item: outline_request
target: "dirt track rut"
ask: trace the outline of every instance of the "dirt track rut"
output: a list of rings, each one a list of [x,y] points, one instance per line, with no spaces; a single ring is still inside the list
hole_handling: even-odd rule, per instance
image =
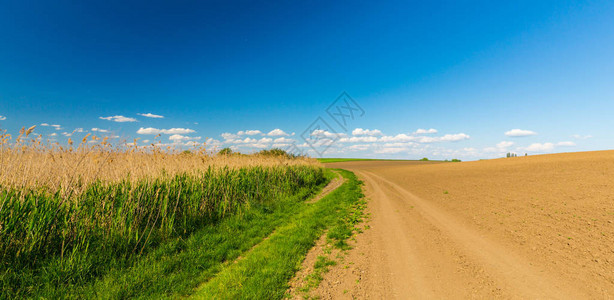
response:
[[[534,299],[559,298],[582,298],[581,294],[545,274],[510,251],[492,242],[458,222],[454,218],[396,184],[371,172],[358,172],[373,191],[373,198],[377,200],[374,215],[374,228],[385,242],[382,253],[386,256],[394,296],[401,298],[414,298],[455,297],[464,298],[477,296],[492,297],[516,297]]]
[[[396,174],[381,166],[371,167],[367,164],[333,166],[344,167],[355,172],[365,183],[365,192],[369,202],[369,211],[372,216],[369,230],[358,236],[357,240],[345,261],[326,275],[321,286],[315,291],[315,295],[325,299],[390,299],[455,299],[478,298],[531,299],[565,299],[610,298],[609,291],[614,290],[614,285],[593,282],[599,287],[588,286],[582,281],[570,280],[571,275],[554,269],[543,262],[558,261],[561,270],[568,269],[571,274],[576,270],[589,269],[586,265],[577,264],[565,266],[559,263],[564,260],[554,256],[528,255],[523,250],[529,246],[513,244],[471,222],[471,211],[461,216],[435,202],[418,196],[411,190],[412,184],[389,174]],[[558,255],[566,255],[571,258],[580,251],[573,249]]]

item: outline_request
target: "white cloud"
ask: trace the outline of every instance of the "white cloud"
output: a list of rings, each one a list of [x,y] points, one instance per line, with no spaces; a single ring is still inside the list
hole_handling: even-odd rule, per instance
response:
[[[523,137],[528,136],[537,135],[537,133],[533,131],[529,130],[515,129],[513,129],[506,132],[505,133],[506,136],[511,137]]]
[[[55,124],[51,125],[47,123],[41,123],[40,125],[44,127],[54,127],[55,130],[62,130],[61,125],[59,125]]]
[[[553,150],[555,145],[552,143],[535,143],[523,149],[527,150],[525,151],[536,152],[546,152],[551,151]]]
[[[48,135],[50,136],[57,136],[57,133],[52,133],[50,134]]]
[[[83,133],[84,131],[84,129],[82,128],[77,128],[74,130],[73,131],[74,134],[75,132],[78,133]]]
[[[236,139],[226,140],[227,143],[241,144],[245,144],[256,143],[258,142],[258,140],[254,138],[247,137],[244,139]]]
[[[221,135],[225,140],[229,140],[236,139],[238,136],[234,134],[230,133],[222,133]]]
[[[384,142],[414,142],[423,143],[446,142],[454,142],[463,140],[470,139],[469,135],[462,133],[458,133],[456,134],[447,134],[443,136],[438,137],[420,136],[416,136],[404,134],[399,134],[395,136],[384,136],[379,139],[379,141]]]
[[[276,138],[274,141],[274,143],[292,143],[295,141],[292,139],[284,137],[279,137],[281,138]]]
[[[153,118],[164,118],[164,116],[160,115],[158,115],[150,113],[138,113],[136,114],[144,117]]]
[[[266,148],[270,146],[267,144],[258,143],[254,143],[252,144],[251,144],[245,146],[256,148]]]
[[[246,139],[234,139],[224,141],[227,143],[231,143],[243,148],[267,148],[273,140],[272,138],[265,137],[258,139],[253,138],[249,137],[244,138]],[[282,143],[282,145],[286,145],[284,144]],[[232,145],[231,148],[233,147]]]
[[[195,147],[200,145],[200,143],[195,141],[189,141],[183,144],[186,146]]]
[[[246,131],[241,131],[237,132],[237,135],[250,135],[248,136],[257,135],[262,135],[263,133],[259,130],[244,130]]]
[[[288,136],[290,135],[280,129],[275,129],[266,134],[269,136]]]
[[[265,143],[269,143],[273,142],[273,139],[271,138],[260,138],[262,139],[258,140],[258,143],[264,144]]]
[[[496,147],[487,147],[482,150],[486,153],[496,153],[501,152],[501,149]]]
[[[62,135],[68,137],[72,136],[72,133],[64,132],[62,132]]]
[[[195,132],[194,130],[185,128],[179,128],[163,129],[159,129],[148,127],[150,128],[145,128],[141,127],[137,132],[137,134],[144,134],[144,135],[148,134],[152,135],[163,134],[187,134]]]
[[[411,142],[397,142],[393,143],[386,143],[382,145],[385,147],[408,147],[416,145],[415,143]]]
[[[252,138],[248,138],[250,137],[243,139],[241,139],[243,140],[239,139],[234,140],[234,143],[241,143],[245,144],[252,143],[256,143],[257,141],[256,139]]]
[[[431,128],[432,129],[418,129],[413,133],[416,134],[434,134],[438,132],[436,129]]]
[[[357,128],[352,131],[352,135],[357,136],[381,136],[382,134],[382,132],[380,130],[376,129],[371,130],[367,129]]]
[[[495,147],[490,147],[484,148],[484,152],[487,153],[496,153],[499,155],[508,151],[508,147],[510,147],[514,145],[516,143],[509,141],[503,141],[498,143],[497,143]]]
[[[138,121],[134,118],[131,118],[120,115],[116,115],[116,116],[103,117],[99,117],[99,119],[107,120],[117,122],[136,122]]]
[[[314,138],[307,138],[306,141],[313,147],[319,147],[323,146],[328,148],[328,147],[333,145],[337,139],[341,137],[341,135],[337,135],[336,133],[332,133],[324,130],[315,130],[309,135],[313,137]]]
[[[169,136],[169,140],[176,141],[185,141],[190,140],[190,137],[177,134],[176,134]]]
[[[583,140],[584,139],[589,139],[593,137],[590,135],[585,135],[574,134],[574,135],[570,136],[575,139],[579,139]]]
[[[343,133],[337,133],[326,131],[327,130],[316,129],[309,135],[319,137],[333,138],[346,137],[347,135]]]
[[[209,146],[216,147],[221,146],[222,143],[219,140],[211,138],[208,138],[206,141],[206,145]]]
[[[406,135],[408,134],[398,134],[394,136],[384,136],[380,138],[380,141],[385,142],[402,142],[413,141],[417,140],[417,137]]]
[[[199,140],[201,139],[200,135],[199,137],[191,137],[178,134],[174,134],[170,136],[169,135],[169,140],[171,140],[175,142],[188,141]]]
[[[355,145],[352,145],[346,148],[352,151],[364,151],[369,149],[373,146],[369,144],[359,144]]]
[[[5,116],[1,116],[0,114],[0,121],[5,120],[6,120],[6,117]]]
[[[91,131],[103,133],[107,133],[110,131],[108,130],[97,128],[91,128]]]
[[[383,147],[385,148],[378,149],[374,151],[374,153],[383,154],[393,154],[402,152],[407,150],[407,149],[399,147]]]
[[[274,143],[273,145],[272,143],[272,148],[283,148],[288,147],[292,144],[284,143]]]
[[[513,145],[514,145],[514,142],[508,141],[503,141],[499,143],[495,146],[498,148],[500,148],[504,149]]]
[[[564,142],[559,142],[558,141],[557,146],[570,147],[576,146],[576,143],[575,143],[571,141],[562,141]]]
[[[419,137],[418,142],[422,143],[443,142],[447,141],[450,142],[454,142],[463,140],[470,139],[470,136],[466,134],[462,133],[457,133],[459,134],[447,134],[441,137]]]
[[[345,138],[341,138],[338,142],[347,143],[366,142],[375,142],[379,139],[377,137],[371,136],[357,136],[359,137],[353,136],[355,137]]]

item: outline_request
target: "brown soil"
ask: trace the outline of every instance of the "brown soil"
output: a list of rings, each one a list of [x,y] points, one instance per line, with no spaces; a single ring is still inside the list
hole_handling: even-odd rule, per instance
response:
[[[318,256],[325,255],[325,250],[327,246],[326,234],[323,234],[316,243],[316,244],[308,253],[303,261],[299,270],[295,275],[293,279],[289,283],[289,287],[286,293],[286,299],[303,299],[304,293],[301,289],[305,287],[308,283],[308,276],[314,272],[314,266],[317,260]]]
[[[602,151],[522,157],[474,162],[431,164],[420,162],[400,162],[370,161],[333,163],[326,166],[353,170],[364,182],[371,215],[370,229],[357,237],[344,262],[337,265],[328,273],[314,295],[323,299],[456,298],[599,298],[608,299],[614,297],[614,162],[614,151]]]

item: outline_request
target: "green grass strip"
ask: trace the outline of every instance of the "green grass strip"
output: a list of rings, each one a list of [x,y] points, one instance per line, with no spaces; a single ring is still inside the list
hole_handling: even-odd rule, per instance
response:
[[[113,296],[136,295],[140,290],[172,293],[183,288],[184,279],[180,287],[161,288],[156,283],[167,279],[148,280],[152,274],[173,278],[179,268],[189,269],[193,266],[177,260],[175,255],[188,262],[199,261],[198,255],[203,255],[203,264],[225,259],[270,233],[278,220],[288,219],[285,215],[272,217],[271,214],[284,212],[287,207],[296,207],[325,180],[322,168],[311,166],[288,166],[280,165],[275,167],[211,168],[191,174],[166,175],[134,182],[127,179],[114,183],[94,182],[82,194],[68,195],[53,193],[43,188],[32,190],[0,189],[0,298],[82,298],[81,293],[103,293]],[[101,279],[112,278],[109,284],[90,292],[87,287]],[[203,254],[196,250],[201,243],[212,246],[213,250]],[[241,240],[226,243],[226,239],[234,238],[231,234],[239,236]],[[132,268],[148,274],[124,271]],[[256,225],[239,229],[250,222]],[[244,231],[257,233],[243,236]],[[155,289],[150,287],[149,282],[153,282]],[[302,193],[303,197],[292,197]],[[116,290],[123,291],[112,294]]]
[[[341,175],[348,179],[342,186],[317,202],[308,205],[301,211],[292,217],[292,221],[280,227],[266,240],[253,249],[241,260],[236,263],[226,265],[215,277],[201,286],[193,296],[194,298],[217,299],[279,299],[283,298],[288,287],[288,283],[299,268],[308,251],[314,246],[315,242],[325,229],[330,228],[338,233],[328,237],[334,239],[347,239],[348,235],[348,228],[352,226],[354,209],[363,201],[360,183],[354,174],[344,170],[340,170]]]
[[[458,159],[446,160],[432,160],[424,158],[418,160],[404,159],[377,159],[357,158],[318,158],[317,160],[322,163],[348,162],[353,161],[421,161],[442,162],[460,162],[460,160]]]
[[[187,238],[179,239],[163,244],[143,257],[131,268],[114,268],[102,278],[86,286],[55,287],[50,285],[37,294],[40,298],[100,298],[111,299],[134,298],[175,298],[188,295],[199,285],[215,276],[226,264],[230,264],[243,253],[259,243],[279,226],[291,221],[291,217],[305,208],[305,200],[313,195],[327,183],[325,182],[316,189],[302,188],[296,195],[261,205],[251,207],[240,214],[228,217],[217,223],[196,232]],[[336,175],[327,170],[326,175],[328,181]]]
[[[356,158],[318,158],[318,161],[322,163],[346,162],[351,161],[409,161],[411,160],[395,159],[376,159]]]

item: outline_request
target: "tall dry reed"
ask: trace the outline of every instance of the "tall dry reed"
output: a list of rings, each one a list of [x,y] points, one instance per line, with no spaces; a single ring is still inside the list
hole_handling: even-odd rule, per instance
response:
[[[312,189],[326,181],[322,169],[315,160],[274,155],[215,155],[207,152],[204,146],[187,152],[155,146],[139,147],[127,144],[114,147],[103,138],[87,135],[76,145],[71,139],[67,146],[42,142],[42,137],[32,137],[32,128],[24,128],[13,142],[7,133],[0,135],[0,283],[2,287],[1,297],[24,297],[37,285],[41,274],[54,274],[54,282],[45,284],[79,284],[103,274],[107,262],[123,259],[129,261],[161,243],[186,236],[230,214]]]
[[[185,151],[168,146],[161,147],[155,143],[144,146],[136,146],[137,141],[115,145],[110,144],[107,137],[102,138],[87,134],[78,144],[69,139],[69,145],[62,146],[57,143],[44,142],[41,136],[32,137],[31,133],[34,127],[22,129],[19,136],[13,142],[10,134],[0,134],[0,186],[7,188],[27,189],[32,188],[45,188],[52,192],[60,190],[64,193],[80,193],[93,182],[117,182],[128,179],[133,181],[159,177],[160,175],[193,174],[211,167],[241,168],[258,166],[262,167],[283,165],[288,166],[308,165],[315,166],[320,164],[314,159],[299,157],[291,160],[281,156],[261,155],[216,155],[207,151],[206,144]]]

